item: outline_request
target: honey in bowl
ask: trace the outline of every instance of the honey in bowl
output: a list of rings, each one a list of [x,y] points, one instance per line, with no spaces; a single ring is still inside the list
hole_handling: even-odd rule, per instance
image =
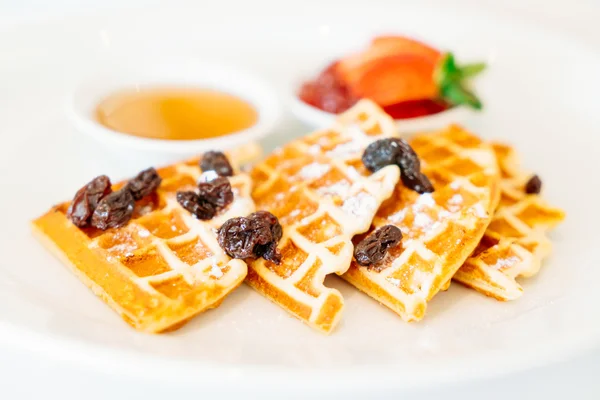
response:
[[[214,90],[197,88],[173,88],[157,87],[125,90],[114,93],[99,104],[96,110],[96,117],[99,123],[113,130],[132,135],[151,139],[174,140],[193,140],[219,137],[249,128],[257,122],[258,114],[252,105],[240,98],[230,94]]]

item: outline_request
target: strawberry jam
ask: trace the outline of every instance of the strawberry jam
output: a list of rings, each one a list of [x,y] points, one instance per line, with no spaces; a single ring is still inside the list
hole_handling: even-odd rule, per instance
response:
[[[299,92],[299,97],[303,102],[327,112],[337,114],[345,111],[354,105],[359,99],[352,95],[347,85],[343,82],[336,69],[337,62],[334,62],[319,74],[316,78],[303,84]],[[441,100],[431,99],[421,99],[401,102],[384,107],[384,111],[395,119],[404,119],[413,118],[436,114],[446,110],[451,106]]]

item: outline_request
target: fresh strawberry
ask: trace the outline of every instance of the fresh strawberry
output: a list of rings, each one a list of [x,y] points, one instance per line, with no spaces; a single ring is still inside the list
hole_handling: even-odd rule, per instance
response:
[[[360,73],[353,77],[353,81],[348,82],[351,93],[357,97],[369,98],[382,106],[386,106],[406,101],[435,98],[438,94],[438,90],[433,78],[436,65],[432,60],[418,55],[406,54],[399,54],[376,59],[367,64],[362,66]]]
[[[336,67],[341,77],[351,85],[363,74],[365,68],[371,68],[375,60],[381,59],[395,55],[412,55],[424,57],[433,63],[437,63],[442,55],[439,51],[415,40],[401,36],[380,36],[373,39],[370,46],[366,50],[343,58]]]
[[[401,36],[388,35],[374,38],[366,50],[346,57],[330,66],[318,80],[304,86],[300,96],[307,102],[327,111],[338,112],[353,104],[359,98],[369,98],[384,107],[400,103],[426,100],[441,101],[450,105],[466,105],[479,110],[482,106],[481,102],[469,88],[468,80],[485,70],[485,64],[479,63],[460,66],[456,64],[452,53],[443,54],[437,50],[416,40]]]
[[[358,98],[362,97],[369,98],[384,107],[392,104],[415,100],[432,99],[441,99],[453,105],[467,105],[476,109],[482,109],[482,103],[469,88],[469,80],[482,72],[485,68],[485,64],[477,63],[460,66],[456,64],[454,57],[450,52],[435,60],[430,57],[424,57],[418,54],[401,53],[399,54],[376,58],[343,76],[350,90],[351,94]]]
[[[315,80],[309,81],[302,85],[298,94],[300,98],[306,103],[316,107],[327,112],[335,113],[339,113],[344,111],[351,107],[358,99],[354,98],[349,92],[347,85],[340,79],[337,70],[337,63],[331,63]]]
[[[419,55],[436,62],[441,58],[442,53],[436,49],[429,46],[421,42],[404,36],[388,35],[380,36],[374,38],[371,43],[371,47],[374,48],[379,49],[380,52],[390,54],[406,54]]]
[[[440,100],[432,99],[424,99],[422,100],[416,100],[403,102],[394,104],[384,107],[384,111],[394,119],[404,119],[413,118],[436,114],[446,110],[451,106]]]

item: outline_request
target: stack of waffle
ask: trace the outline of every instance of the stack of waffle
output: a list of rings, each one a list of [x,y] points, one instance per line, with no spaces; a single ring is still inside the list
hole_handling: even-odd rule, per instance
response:
[[[248,175],[238,171],[230,178],[235,200],[210,221],[197,220],[176,201],[175,192],[195,187],[201,172],[196,159],[157,170],[164,180],[156,192],[137,203],[133,217],[126,225],[104,231],[74,226],[65,214],[69,203],[58,205],[32,223],[35,231],[44,243],[70,267],[78,277],[134,327],[145,332],[159,332],[177,328],[194,315],[217,305],[244,280],[254,289],[314,328],[329,334],[342,316],[344,302],[340,292],[324,285],[325,276],[334,273],[410,322],[424,318],[428,302],[454,280],[500,300],[517,299],[524,291],[515,278],[535,275],[552,247],[546,233],[564,218],[564,212],[547,204],[538,194],[526,194],[525,185],[530,176],[520,169],[516,155],[509,146],[485,142],[457,126],[413,137],[409,142],[421,160],[421,171],[432,181],[435,191],[420,194],[403,186],[399,167],[391,164],[373,173],[362,164],[361,155],[372,141],[398,136],[394,121],[370,101],[362,101],[340,117],[334,126],[288,143],[254,166]],[[250,214],[256,210],[266,210],[278,217],[283,233],[277,245],[282,258],[279,264],[263,259],[231,259],[217,243],[217,230],[227,219]],[[360,265],[353,258],[354,246],[378,228],[390,224],[402,231],[402,242],[389,250],[376,269]],[[231,161],[239,160],[239,154],[230,154]]]

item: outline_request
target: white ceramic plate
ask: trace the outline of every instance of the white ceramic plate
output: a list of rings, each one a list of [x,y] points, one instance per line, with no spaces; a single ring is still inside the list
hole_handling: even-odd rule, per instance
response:
[[[0,183],[0,345],[31,350],[87,368],[143,381],[184,384],[197,390],[244,393],[256,388],[299,394],[332,392],[357,393],[400,389],[511,372],[546,363],[600,344],[599,252],[598,169],[600,114],[597,109],[599,54],[561,35],[487,15],[466,11],[388,5],[370,9],[347,4],[341,14],[335,5],[299,8],[292,16],[263,11],[253,3],[231,10],[222,4],[207,8],[144,10],[107,17],[68,19],[59,22],[21,28],[0,36]],[[239,64],[274,83],[284,96],[293,79],[323,60],[353,47],[356,42],[383,30],[415,35],[466,56],[486,54],[493,64],[479,88],[487,109],[469,125],[484,137],[507,140],[522,151],[526,165],[543,177],[547,199],[567,209],[568,219],[553,235],[555,252],[536,278],[524,281],[525,295],[514,303],[499,303],[456,285],[432,300],[425,321],[408,325],[381,306],[335,278],[326,281],[341,290],[347,302],[342,324],[330,337],[317,334],[245,286],[239,289],[219,308],[202,315],[177,332],[162,336],[140,335],[127,326],[32,238],[27,222],[57,202],[69,197],[94,174],[105,173],[117,179],[137,171],[129,161],[96,146],[70,126],[61,107],[65,95],[101,61],[192,55]],[[266,144],[269,148],[303,132],[304,128],[289,118]]]

